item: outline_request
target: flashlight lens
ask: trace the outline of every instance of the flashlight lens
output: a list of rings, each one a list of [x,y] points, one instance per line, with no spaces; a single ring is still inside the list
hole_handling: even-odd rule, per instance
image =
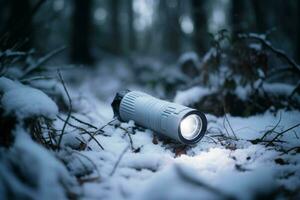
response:
[[[182,120],[180,124],[180,129],[182,137],[183,137],[188,140],[191,140],[197,137],[199,134],[202,128],[202,122],[199,116],[195,114],[190,114],[192,115],[189,115]]]

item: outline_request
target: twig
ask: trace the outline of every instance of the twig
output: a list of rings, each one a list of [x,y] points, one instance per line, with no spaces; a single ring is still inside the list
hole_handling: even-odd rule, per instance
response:
[[[49,59],[63,51],[63,50],[67,48],[65,46],[61,46],[63,47],[60,47],[54,50],[37,60],[37,62],[28,67],[24,72],[22,76],[23,77],[25,76],[34,70],[41,65],[49,60]]]
[[[58,150],[60,149],[60,145],[62,140],[63,135],[65,131],[66,125],[67,125],[71,115],[72,109],[72,101],[69,94],[63,79],[61,74],[59,70],[57,72],[60,80],[63,86],[64,90],[67,95],[68,101],[69,101],[69,105],[68,114],[63,126],[61,133],[60,137],[59,135],[58,146]]]
[[[113,119],[98,129],[93,133],[93,137],[94,136],[99,132],[103,132],[103,130],[106,126],[111,125],[111,123],[117,120],[117,118],[113,118]],[[88,141],[89,141],[92,139],[90,138]]]
[[[68,122],[60,117],[61,116],[57,116],[57,118],[63,121],[69,125],[70,126],[77,129],[82,131],[90,136],[90,138],[94,140],[103,151],[104,149],[104,148],[100,143],[93,135],[92,133],[81,127],[74,125],[69,122]],[[90,141],[89,139],[88,143]]]
[[[215,140],[215,139],[209,136],[205,135],[203,136],[211,140],[211,142],[212,140],[214,144],[218,144]]]
[[[128,147],[125,147],[123,151],[121,153],[117,161],[114,166],[112,172],[111,170],[110,176],[114,176],[113,175],[115,172],[121,160],[125,154],[129,147],[129,145],[126,146]]]
[[[289,98],[290,101],[294,95],[298,92],[300,91],[300,80],[298,83],[291,93],[288,98]]]
[[[46,120],[45,123],[47,127],[49,139],[50,141],[50,145],[51,143],[52,147],[56,147],[57,149],[57,144],[58,144],[55,138],[55,130],[52,126],[50,122]],[[54,146],[53,142],[54,140],[55,144]],[[42,126],[41,128],[43,128]],[[46,137],[45,139],[47,139]]]
[[[291,130],[299,126],[300,126],[300,123],[297,124],[281,132],[274,137],[266,146],[268,146],[272,144],[278,137]]]
[[[227,134],[227,137],[230,137],[230,135],[226,127],[225,120],[225,118],[223,118],[223,126]]]
[[[55,77],[49,76],[35,76],[37,77],[33,77],[22,79],[19,81],[24,83],[28,82],[38,80],[39,80],[53,79]]]
[[[98,128],[89,123],[83,121],[79,119],[72,115],[70,117],[76,121],[82,124],[89,126],[91,128],[96,129]]]
[[[295,146],[297,147],[293,147],[283,152],[281,155],[287,154],[292,151],[295,150],[300,150],[300,146]]]
[[[15,51],[7,50],[3,52],[0,52],[0,60],[2,57],[6,58],[13,57],[25,57],[33,53],[34,52],[29,52]]]
[[[288,64],[292,67],[299,73],[300,73],[300,67],[293,59],[286,55],[286,53],[280,49],[278,49],[272,46],[272,44],[267,40],[263,38],[256,34],[239,34],[238,37],[241,38],[248,39],[252,39],[256,40],[260,42],[265,46],[267,47],[279,57],[287,61]]]
[[[279,120],[275,126],[271,129],[265,132],[265,134],[259,139],[262,140],[269,134],[275,131],[275,130],[278,126],[280,124],[282,115],[280,111],[280,115]]]
[[[230,128],[233,135],[236,141],[237,140],[238,140],[236,135],[235,132],[234,132],[232,127],[226,114],[227,113],[225,107],[226,109],[225,102],[224,100],[222,101],[224,114],[223,125],[225,130],[228,136],[230,136],[228,131],[226,127],[225,121],[226,119],[227,124],[228,122],[229,128]]]
[[[133,141],[129,131],[127,130],[129,129],[124,128],[120,126],[120,127],[117,128],[121,128],[119,129],[124,130],[129,139],[130,144],[131,148],[131,150],[135,150],[135,148],[133,146]]]
[[[232,127],[226,114],[225,112],[224,115],[224,116],[231,130],[231,131],[237,141],[237,137]]]

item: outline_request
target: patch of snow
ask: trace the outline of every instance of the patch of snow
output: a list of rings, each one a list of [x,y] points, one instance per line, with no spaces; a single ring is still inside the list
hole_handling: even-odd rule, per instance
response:
[[[40,90],[23,85],[17,82],[11,80],[1,76],[0,81],[0,91],[3,93],[1,101],[3,107],[6,113],[12,113],[16,114],[20,118],[25,118],[35,116],[42,116],[50,118],[54,118],[58,112],[58,108],[56,104],[44,93]]]
[[[43,199],[47,200],[58,199],[67,199],[66,188],[72,189],[76,188],[76,180],[70,176],[64,165],[57,160],[51,153],[36,143],[32,141],[28,133],[18,126],[15,131],[15,144],[8,150],[1,149],[0,176],[0,185],[3,184],[6,188],[3,193],[0,194],[0,199]]]
[[[174,99],[174,102],[185,105],[190,105],[195,103],[199,101],[205,96],[210,94],[213,93],[213,89],[212,91],[211,89],[198,86],[196,86],[184,91],[177,91],[176,95]]]
[[[246,101],[251,90],[250,86],[248,85],[245,87],[243,87],[239,85],[235,88],[235,93],[240,99],[245,101],[245,99]]]
[[[149,180],[141,185],[136,193],[132,199],[136,200],[143,199],[147,200],[154,199],[167,199],[178,200],[185,199],[196,200],[200,198],[207,199],[217,199],[218,195],[211,192],[192,182],[186,180],[178,174],[178,167],[185,169],[179,169],[185,172],[190,171],[189,173],[196,172],[191,168],[180,166],[172,165],[159,172]],[[193,179],[195,179],[195,174],[193,174]],[[197,181],[201,182],[201,181],[196,178]]]
[[[196,65],[199,61],[199,58],[197,54],[194,52],[186,52],[182,54],[179,58],[178,63],[181,65],[186,62],[189,61],[193,61]]]
[[[251,43],[249,46],[249,48],[259,51],[262,49],[262,45],[259,43]]]
[[[264,83],[263,86],[264,90],[269,93],[275,95],[289,96],[291,94],[295,87],[291,85],[283,83]]]

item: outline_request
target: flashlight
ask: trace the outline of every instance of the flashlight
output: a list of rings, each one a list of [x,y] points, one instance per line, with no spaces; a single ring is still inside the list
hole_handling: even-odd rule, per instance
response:
[[[120,121],[129,122],[127,121],[133,120],[137,125],[154,130],[155,132],[173,139],[185,144],[194,144],[200,141],[206,132],[207,126],[207,121],[205,115],[197,110],[181,105],[161,100],[142,92],[126,90],[117,93],[112,103],[114,114]]]

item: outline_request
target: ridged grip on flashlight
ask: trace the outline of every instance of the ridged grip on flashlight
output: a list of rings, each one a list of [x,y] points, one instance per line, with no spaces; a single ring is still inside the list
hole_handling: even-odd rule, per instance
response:
[[[195,110],[190,108],[177,104],[158,99],[144,93],[136,91],[132,91],[125,94],[122,99],[119,106],[119,115],[122,121],[126,121],[133,120],[137,124],[153,130],[158,133],[162,133],[167,136],[177,140],[181,141],[182,139],[179,134],[179,126],[182,119],[186,114]]]

